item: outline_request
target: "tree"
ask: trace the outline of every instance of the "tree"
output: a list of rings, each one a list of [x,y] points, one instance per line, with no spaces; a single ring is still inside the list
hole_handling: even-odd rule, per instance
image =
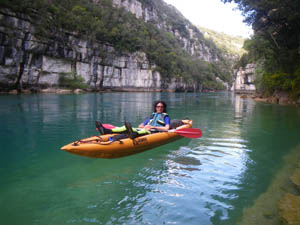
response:
[[[287,83],[293,83],[296,76],[292,74],[296,74],[299,68],[300,59],[300,55],[299,51],[300,47],[300,7],[299,0],[287,0],[283,1],[277,0],[262,0],[258,1],[240,0],[220,0],[225,3],[230,2],[236,2],[245,17],[244,22],[253,27],[254,34],[250,40],[245,43],[245,47],[249,52],[249,58],[257,62],[263,62],[263,71],[266,75],[262,77],[270,76],[277,79],[279,77],[274,74],[289,74],[292,76],[280,76],[280,79],[288,79]],[[271,85],[275,91],[278,85]],[[269,83],[273,83],[268,80],[270,79],[265,79]]]

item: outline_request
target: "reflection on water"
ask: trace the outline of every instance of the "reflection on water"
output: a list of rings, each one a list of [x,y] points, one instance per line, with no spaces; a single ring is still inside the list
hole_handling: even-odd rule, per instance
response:
[[[1,144],[0,173],[2,178],[0,182],[0,207],[1,213],[0,220],[7,224],[49,224],[162,224],[170,223],[185,224],[223,224],[234,225],[242,215],[243,208],[251,206],[259,195],[265,192],[271,182],[271,177],[278,172],[283,164],[283,158],[299,141],[299,110],[295,108],[286,108],[264,104],[256,104],[249,99],[242,99],[230,93],[207,94],[191,93],[102,93],[104,94],[0,96],[0,138]],[[193,126],[201,128],[204,136],[199,139],[185,139],[139,154],[114,160],[85,158],[69,154],[58,150],[61,146],[74,140],[96,134],[94,122],[98,120],[117,125],[121,124],[126,120],[137,126],[152,112],[152,102],[163,98],[168,104],[168,112],[172,119],[189,118],[193,120]]]

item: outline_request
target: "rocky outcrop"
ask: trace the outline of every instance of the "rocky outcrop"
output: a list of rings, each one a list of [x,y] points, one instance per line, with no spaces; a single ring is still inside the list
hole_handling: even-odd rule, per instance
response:
[[[287,225],[296,225],[300,224],[300,213],[299,215],[300,209],[300,196],[290,193],[287,192],[278,202],[278,206],[280,217],[282,224]],[[298,190],[298,194],[299,193],[300,187],[300,162],[299,162],[292,175],[290,178],[291,181],[295,186]]]
[[[50,37],[44,38],[35,36],[35,27],[29,18],[24,15],[15,13],[5,9],[0,9],[0,90],[8,91],[16,88],[20,91],[24,89],[30,89],[34,91],[39,91],[40,89],[59,86],[61,76],[67,74],[80,75],[91,90],[118,90],[159,91],[163,90],[170,91],[195,91],[200,89],[201,87],[192,81],[185,81],[181,79],[163,79],[160,74],[155,69],[155,65],[150,65],[144,52],[137,52],[130,54],[120,54],[116,52],[113,47],[105,44],[79,39],[75,34],[65,33]],[[141,6],[138,4],[132,8],[134,12]],[[121,3],[125,4],[126,0]]]
[[[272,177],[271,181],[266,190],[257,197],[250,206],[243,209],[243,215],[240,219],[236,224],[243,225],[273,225],[290,224],[288,225],[296,224],[300,224],[299,221],[300,192],[296,185],[292,183],[290,178],[294,174],[295,170],[299,169],[300,149],[300,144],[294,148],[287,154],[283,157],[283,163],[280,169]],[[243,112],[247,111],[244,107],[240,107]]]
[[[299,214],[300,210],[300,196],[292,195],[294,194],[286,193],[283,198],[278,202],[278,206],[280,214],[280,219],[281,217],[282,224],[287,225],[299,225],[300,223],[300,218]]]
[[[291,97],[289,92],[285,91],[281,91],[277,90],[271,95],[266,96],[265,94],[261,93],[256,93],[256,88],[254,82],[255,74],[255,64],[247,64],[245,68],[240,68],[238,72],[237,70],[235,81],[234,79],[233,87],[232,85],[231,90],[238,94],[248,94],[253,99],[258,102],[266,102],[275,104],[286,105],[300,105],[300,98],[296,99]],[[244,95],[244,98],[248,96]]]
[[[113,0],[113,4],[117,7],[124,7],[128,11],[134,14],[138,19],[142,19],[146,22],[151,21],[155,23],[157,27],[173,34],[176,38],[180,40],[182,44],[182,48],[186,51],[191,55],[208,62],[216,61],[220,60],[217,55],[208,45],[203,42],[203,34],[199,30],[183,17],[181,13],[177,9],[171,5],[166,4],[164,1],[159,1],[160,7],[165,9],[167,8],[172,9],[172,13],[175,13],[177,18],[182,18],[183,21],[185,21],[180,28],[174,26],[174,25],[163,20],[160,18],[165,18],[169,17],[166,11],[161,10],[159,11],[155,7],[145,4],[140,1],[136,0]],[[184,34],[182,30],[185,30]]]
[[[295,99],[290,97],[288,92],[282,91],[276,91],[270,96],[265,96],[262,94],[256,94],[251,97],[256,101],[261,102],[266,102],[275,104],[286,105],[300,105],[300,97],[299,99]]]
[[[142,3],[138,1],[126,0],[113,0],[113,2],[114,6],[119,7],[123,7],[125,8],[133,14],[139,19],[143,18],[146,21],[153,20],[157,20],[158,18],[157,14],[154,13],[153,10],[143,9],[142,7]]]
[[[235,80],[234,82],[231,90],[237,93],[254,93],[256,90],[254,83],[254,79],[255,65],[253,64],[247,64],[245,68],[242,68],[242,67],[237,71]]]

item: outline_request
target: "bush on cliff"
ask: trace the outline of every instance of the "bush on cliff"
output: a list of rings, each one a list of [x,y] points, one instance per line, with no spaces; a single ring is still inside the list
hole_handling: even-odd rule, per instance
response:
[[[295,71],[295,73],[276,72],[272,74],[264,74],[262,80],[262,86],[265,87],[265,92],[267,92],[271,94],[278,90],[279,91],[286,91],[290,93],[291,93],[291,97],[296,98],[296,99],[300,97],[300,66],[299,69]]]
[[[84,81],[84,80],[81,76],[74,73],[60,73],[59,76],[59,85],[60,87],[69,88],[74,90],[75,89],[83,89],[88,88],[88,86]]]

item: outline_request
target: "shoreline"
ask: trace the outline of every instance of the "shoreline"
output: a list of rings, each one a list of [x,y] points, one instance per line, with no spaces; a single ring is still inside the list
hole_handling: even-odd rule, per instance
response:
[[[81,89],[79,88],[75,89],[61,88],[51,87],[53,88],[37,89],[23,89],[20,91],[16,90],[18,89],[14,89],[7,91],[0,91],[0,95],[3,94],[17,95],[18,94],[73,94],[94,93],[102,93],[123,92],[167,92],[171,93],[180,92],[184,93],[187,92],[191,93],[196,91],[190,91],[186,90],[184,91],[180,90],[160,89],[156,89],[136,88],[107,88],[102,90],[86,89]],[[213,93],[226,91],[227,90],[204,90],[202,91],[197,91],[195,92],[204,93]]]
[[[275,104],[280,105],[293,105],[300,106],[300,98],[296,99],[292,99],[287,92],[279,92],[275,93],[271,96],[265,96],[261,94],[255,93],[235,93],[241,96],[241,98],[250,98],[256,102],[262,102]]]
[[[120,92],[149,92],[149,90],[127,89],[108,89],[100,90],[84,89],[76,88],[78,89],[58,88],[47,88],[45,89],[41,89],[35,90],[37,89],[32,90],[28,89],[23,89],[20,91],[19,91],[15,89],[8,91],[0,91],[0,94],[9,94],[13,95],[22,94],[74,94],[93,93],[101,93]],[[163,92],[160,90],[151,90],[151,92]],[[170,92],[172,91],[167,91]]]

